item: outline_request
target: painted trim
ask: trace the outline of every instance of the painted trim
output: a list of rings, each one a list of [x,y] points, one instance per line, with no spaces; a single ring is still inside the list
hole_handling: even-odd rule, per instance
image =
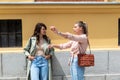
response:
[[[75,5],[78,4],[78,5],[81,4],[81,5],[84,4],[82,5],[86,4],[90,4],[95,5],[93,4],[97,5],[95,4],[106,5],[110,5],[115,4],[113,5],[118,4],[120,4],[120,2],[115,1],[111,2],[97,2],[93,1],[92,3],[91,1],[83,2],[85,1],[81,2],[75,2],[71,1],[67,2],[66,1],[62,2],[57,1],[59,2],[47,1],[43,1],[45,2],[0,2],[0,5],[4,4],[2,5],[4,5],[8,4],[6,5],[11,4],[11,5],[15,4],[13,5],[18,4],[18,5],[21,4],[25,4],[26,5],[33,4],[37,5],[35,4],[53,4],[51,5],[56,4],[54,5],[59,4],[66,4],[64,5],[75,4]]]
[[[7,4],[3,3],[5,4],[0,3],[1,4],[3,5],[0,5],[0,14],[29,14],[33,13],[32,14],[36,13],[40,14],[41,13],[93,13],[91,14],[96,13],[107,13],[105,14],[110,13],[120,13],[120,7],[119,3],[109,4],[111,3],[104,4],[106,3],[102,4],[99,3],[99,5],[97,4],[89,4],[88,6],[88,3],[84,4],[80,3],[82,4],[78,3],[80,4],[76,3],[76,4],[60,4],[60,3],[58,4],[54,3],[56,4],[50,3],[52,4],[48,3],[50,4],[44,3],[25,3],[27,4],[23,3],[25,4],[19,3],[8,3],[10,4],[6,3]],[[77,4],[78,4],[79,5],[75,5]]]

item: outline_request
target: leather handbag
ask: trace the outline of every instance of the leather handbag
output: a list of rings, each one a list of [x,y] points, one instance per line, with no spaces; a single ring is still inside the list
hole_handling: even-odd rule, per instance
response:
[[[94,54],[91,53],[90,44],[89,45],[89,40],[87,40],[88,42],[90,53],[88,54],[84,52],[85,53],[81,53],[81,51],[79,47],[79,51],[80,53],[78,55],[78,65],[83,67],[87,67],[94,66]],[[82,49],[83,49],[81,45],[80,43],[81,50]]]

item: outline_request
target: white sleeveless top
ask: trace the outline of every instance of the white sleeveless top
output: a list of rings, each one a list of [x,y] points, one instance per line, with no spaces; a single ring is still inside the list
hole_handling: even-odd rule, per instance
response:
[[[37,49],[36,56],[45,56],[45,54],[43,50],[42,46],[44,43],[44,39],[41,43],[40,41],[36,46]]]

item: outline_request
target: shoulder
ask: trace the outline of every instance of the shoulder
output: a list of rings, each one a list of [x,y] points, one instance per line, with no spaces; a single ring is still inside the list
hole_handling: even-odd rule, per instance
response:
[[[48,43],[50,44],[51,43],[51,39],[48,37]]]
[[[79,37],[87,39],[87,35],[85,34],[81,34],[83,35],[79,35]]]
[[[79,36],[83,37],[87,37],[87,35],[85,34],[83,34]]]
[[[31,40],[36,40],[38,38],[34,37],[30,37]]]

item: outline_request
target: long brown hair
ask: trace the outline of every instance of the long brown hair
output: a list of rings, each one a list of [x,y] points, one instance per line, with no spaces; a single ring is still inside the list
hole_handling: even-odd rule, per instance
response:
[[[43,23],[37,23],[35,27],[34,32],[32,36],[35,36],[37,38],[37,42],[39,42],[40,38],[39,34],[42,32],[40,32],[43,26],[45,29],[46,31],[47,29],[47,28],[45,24]],[[49,39],[47,35],[43,35],[43,37],[49,44]]]

